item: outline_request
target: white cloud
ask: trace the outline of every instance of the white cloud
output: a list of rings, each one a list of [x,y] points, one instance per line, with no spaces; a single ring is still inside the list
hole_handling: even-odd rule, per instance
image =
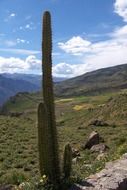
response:
[[[71,53],[75,55],[80,55],[84,52],[87,52],[89,48],[89,47],[91,44],[91,42],[82,38],[79,36],[75,36],[71,38],[71,39],[64,43],[63,42],[59,42],[58,45],[61,49],[68,53]]]
[[[111,37],[122,38],[127,38],[127,25],[125,25],[116,29],[115,30],[111,35]]]
[[[127,25],[124,26],[116,29],[110,34],[110,39],[103,41],[99,41],[94,43],[90,42],[89,41],[88,46],[81,45],[86,43],[86,40],[85,40],[79,36],[72,38],[66,42],[58,43],[58,46],[67,53],[73,55],[75,55],[75,59],[77,60],[77,64],[61,63],[60,63],[54,67],[54,75],[58,75],[63,73],[64,76],[72,77],[76,76],[98,69],[122,64],[127,63]],[[78,49],[76,43],[72,43],[75,42],[71,39],[80,39],[78,42]],[[61,46],[60,44],[62,44],[62,48]],[[76,54],[78,54],[77,58]]]
[[[22,44],[20,43],[25,44],[25,43],[29,44],[29,41],[24,39],[17,38],[16,40],[17,44]]]
[[[8,16],[11,17],[15,17],[17,15],[14,13],[12,13]]]
[[[30,29],[30,24],[28,24],[24,27],[27,29]]]
[[[73,65],[63,62],[64,63],[60,63],[58,64],[53,66],[53,75],[57,77],[69,77],[67,76],[71,77],[74,73],[74,69],[75,65]]]
[[[13,18],[17,16],[16,15],[15,13],[11,13],[3,20],[6,22],[7,22]]]
[[[41,70],[41,60],[37,59],[34,55],[31,55],[27,57],[25,61],[29,66],[29,70],[35,71],[33,70],[39,70],[37,71]]]
[[[32,30],[36,29],[36,27],[34,23],[32,22],[31,22],[23,26],[21,26],[20,25],[19,30],[24,30],[22,31],[27,30]]]
[[[25,59],[26,60],[14,57],[7,58],[3,57],[0,57],[0,73],[6,72],[11,73],[16,73],[14,72],[21,73],[32,73],[34,69],[35,72],[40,70],[41,68],[41,61],[37,59],[34,55],[31,55],[29,56]]]
[[[114,6],[115,10],[115,14],[116,13],[123,18],[124,21],[127,22],[127,0],[116,0]]]

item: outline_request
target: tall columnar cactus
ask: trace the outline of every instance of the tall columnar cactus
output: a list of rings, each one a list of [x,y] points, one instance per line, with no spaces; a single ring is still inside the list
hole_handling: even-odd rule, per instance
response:
[[[40,170],[41,176],[45,174],[48,178],[54,185],[59,183],[60,181],[60,164],[58,150],[57,130],[56,127],[55,111],[54,104],[53,84],[52,73],[52,39],[51,22],[51,18],[50,14],[47,10],[44,14],[43,19],[43,30],[42,35],[43,39],[42,44],[42,69],[43,73],[42,84],[43,102],[45,103],[40,103],[38,107],[38,144],[39,154]],[[69,177],[70,171],[69,167],[70,168],[72,168],[68,165],[70,164],[71,156],[69,158],[70,152],[69,155],[68,156],[67,146],[65,152],[64,165],[65,165],[64,170],[66,174],[65,175]],[[66,170],[65,168],[67,165],[68,169]],[[70,151],[70,146],[69,148],[68,146],[69,150]]]
[[[49,180],[55,183],[59,181],[60,175],[59,161],[58,150],[57,134],[56,127],[55,115],[54,106],[53,85],[52,76],[52,56],[51,58],[52,52],[52,39],[51,22],[51,18],[50,14],[47,10],[44,14],[43,19],[43,30],[42,37],[43,35],[42,50],[42,60],[43,80],[42,88],[43,94],[43,98],[44,104],[40,103],[38,109],[38,137],[39,149],[40,165],[40,169],[41,175],[45,174],[48,176]]]

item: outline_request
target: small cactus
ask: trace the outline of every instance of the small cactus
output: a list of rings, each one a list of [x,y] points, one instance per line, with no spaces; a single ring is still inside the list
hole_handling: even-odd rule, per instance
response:
[[[65,146],[64,155],[64,159],[63,168],[64,178],[69,178],[71,173],[72,163],[72,150],[70,144],[68,144]]]

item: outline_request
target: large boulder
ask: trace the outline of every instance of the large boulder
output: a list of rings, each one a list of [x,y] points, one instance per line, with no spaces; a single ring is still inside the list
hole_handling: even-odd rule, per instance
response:
[[[91,149],[92,146],[95,145],[99,144],[100,140],[100,137],[98,133],[94,131],[90,134],[90,135],[86,143],[84,143],[86,144],[81,147],[84,149]]]

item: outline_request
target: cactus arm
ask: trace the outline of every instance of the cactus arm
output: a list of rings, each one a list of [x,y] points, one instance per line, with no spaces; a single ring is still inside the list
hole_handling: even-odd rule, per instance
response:
[[[65,146],[64,155],[64,159],[63,168],[64,178],[68,179],[70,177],[72,166],[72,150],[70,144],[68,144]]]

